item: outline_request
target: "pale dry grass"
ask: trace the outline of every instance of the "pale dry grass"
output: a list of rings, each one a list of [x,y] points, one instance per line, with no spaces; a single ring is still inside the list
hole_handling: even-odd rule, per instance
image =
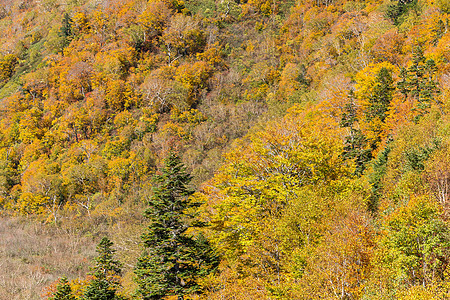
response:
[[[64,275],[71,279],[84,277],[89,270],[92,258],[95,254],[95,244],[92,238],[79,236],[79,234],[23,218],[0,217],[0,300],[27,299],[40,299],[44,288],[60,277]]]

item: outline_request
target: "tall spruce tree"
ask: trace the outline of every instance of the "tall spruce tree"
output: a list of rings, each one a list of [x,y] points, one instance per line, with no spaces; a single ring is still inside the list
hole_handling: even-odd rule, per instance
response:
[[[73,38],[72,25],[72,21],[70,17],[66,12],[62,20],[62,26],[61,26],[59,34],[62,39],[62,48],[64,48],[68,46]]]
[[[372,149],[368,147],[368,142],[361,130],[357,128],[357,124],[358,120],[357,115],[357,109],[354,97],[354,93],[351,89],[349,95],[349,102],[345,105],[343,114],[341,119],[340,126],[349,128],[349,135],[345,139],[345,144],[343,150],[342,156],[346,159],[354,159],[356,167],[355,170],[355,175],[360,175],[364,172],[367,162],[371,160],[372,156],[371,153]]]
[[[75,296],[73,296],[71,287],[67,279],[67,277],[62,277],[59,281],[56,292],[50,297],[49,296],[49,300],[76,300]]]
[[[115,250],[111,248],[113,244],[107,237],[104,237],[97,246],[97,251],[98,255],[95,259],[96,264],[93,269],[93,279],[87,287],[84,293],[83,299],[90,300],[118,300],[123,298],[117,295],[117,291],[120,286],[121,266],[120,262],[114,259],[113,254],[114,256]]]
[[[165,166],[162,170],[162,174],[155,178],[158,185],[154,190],[154,194],[149,201],[149,207],[144,214],[150,221],[147,232],[142,235],[145,250],[138,260],[135,270],[138,293],[144,300],[159,299],[169,295],[177,295],[179,299],[183,299],[184,295],[198,292],[200,288],[196,281],[197,278],[206,275],[217,266],[218,261],[211,253],[209,243],[203,239],[196,239],[186,234],[190,218],[185,210],[196,206],[187,199],[194,193],[188,186],[191,179],[180,159],[177,155],[171,153],[165,162]]]
[[[373,91],[369,98],[370,105],[367,109],[365,113],[368,120],[370,120],[378,117],[383,123],[386,118],[388,109],[391,102],[393,98],[393,93],[394,89],[393,81],[391,73],[386,67],[381,68],[376,77],[375,84],[373,88]]]
[[[413,50],[412,65],[407,69],[402,71],[401,76],[402,80],[397,85],[400,91],[407,97],[409,96],[417,101],[415,109],[417,112],[417,118],[419,118],[427,112],[433,102],[437,104],[438,108],[443,112],[442,103],[439,99],[440,90],[436,79],[437,69],[434,60],[425,58],[422,47],[418,44]]]
[[[388,160],[390,151],[391,151],[391,147],[390,142],[393,140],[388,140],[386,145],[384,149],[380,152],[373,163],[372,168],[373,166],[373,172],[369,176],[369,182],[371,186],[371,192],[368,201],[367,206],[369,211],[374,215],[378,214],[379,203],[380,197],[381,199],[383,187],[382,180],[386,173]]]

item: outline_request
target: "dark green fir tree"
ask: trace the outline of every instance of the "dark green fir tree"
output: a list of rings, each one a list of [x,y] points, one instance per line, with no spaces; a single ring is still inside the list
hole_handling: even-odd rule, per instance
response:
[[[115,251],[116,250],[112,249],[113,243],[106,237],[104,237],[97,246],[97,251],[98,255],[95,259],[95,265],[93,269],[93,278],[87,287],[84,293],[83,299],[90,300],[114,300],[125,299],[117,295],[117,291],[120,287],[121,269],[121,263],[113,258]]]
[[[416,100],[416,107],[414,108],[417,112],[416,121],[422,117],[426,113],[434,102],[443,114],[442,103],[439,98],[440,90],[436,77],[437,71],[437,67],[434,60],[425,58],[422,47],[420,45],[416,45],[413,50],[412,65],[407,69],[402,71],[401,76],[402,80],[397,85],[399,89],[406,96]]]
[[[345,127],[349,128],[349,135],[346,137],[342,157],[346,159],[350,159],[355,161],[356,168],[355,169],[355,175],[360,175],[364,172],[367,162],[371,160],[372,156],[371,154],[372,150],[368,145],[368,141],[363,134],[360,129],[357,128],[357,124],[358,120],[357,115],[357,109],[354,97],[353,91],[351,90],[348,97],[350,101],[345,105],[343,114],[340,123],[341,127]]]
[[[391,147],[390,142],[393,140],[388,140],[386,146],[377,156],[372,165],[373,170],[369,175],[369,182],[371,186],[371,192],[367,202],[368,209],[373,215],[377,215],[379,206],[379,201],[382,195],[383,185],[382,180],[386,173],[388,160],[390,151],[391,151]]]
[[[166,296],[173,295],[178,296],[178,299],[184,299],[185,295],[196,293],[200,291],[200,287],[197,283],[197,279],[208,274],[217,267],[218,261],[207,240],[201,237],[196,239],[186,234],[191,218],[185,210],[198,206],[188,200],[193,192],[188,186],[192,178],[187,172],[179,157],[172,152],[165,161],[165,166],[162,170],[162,174],[155,177],[157,186],[154,190],[154,194],[149,201],[149,207],[145,212],[145,217],[151,220],[147,232],[142,235],[143,243],[145,248],[136,265],[135,272],[138,288],[137,292],[143,300],[160,299]]]
[[[74,300],[77,299],[73,296],[71,287],[66,277],[62,277],[59,281],[56,292],[48,299],[51,300]]]
[[[62,48],[64,48],[68,46],[73,38],[72,25],[72,21],[70,17],[66,12],[62,20],[62,26],[61,26],[59,34],[62,39]]]
[[[372,94],[370,95],[369,100],[370,104],[365,113],[368,120],[379,118],[383,123],[387,117],[387,113],[390,104],[393,98],[393,94],[394,88],[391,72],[385,67],[381,68],[376,77],[375,83]]]

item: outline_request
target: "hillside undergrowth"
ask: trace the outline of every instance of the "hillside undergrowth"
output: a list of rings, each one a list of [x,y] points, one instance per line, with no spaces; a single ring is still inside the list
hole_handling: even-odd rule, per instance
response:
[[[449,169],[450,41],[448,0],[379,1],[159,0],[41,0],[0,0],[0,205],[2,215],[30,215],[49,228],[71,228],[82,236],[101,232],[109,235],[117,248],[117,255],[124,264],[123,293],[132,295],[135,288],[133,270],[142,249],[140,235],[149,223],[143,214],[154,194],[152,177],[160,173],[164,158],[176,151],[191,175],[197,209],[191,232],[203,234],[222,260],[218,272],[199,283],[204,299],[444,299],[448,296],[449,212]],[[84,275],[67,272],[70,281]],[[62,275],[55,271],[50,277]]]

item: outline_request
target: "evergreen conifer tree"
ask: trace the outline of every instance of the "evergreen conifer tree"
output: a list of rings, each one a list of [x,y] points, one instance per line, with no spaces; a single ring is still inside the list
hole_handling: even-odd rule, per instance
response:
[[[48,299],[51,300],[73,300],[77,299],[72,295],[72,290],[70,285],[66,277],[62,277],[59,283],[58,283],[56,292]]]
[[[65,14],[62,21],[62,26],[60,29],[59,35],[61,36],[62,40],[62,48],[64,48],[69,45],[73,37],[72,28],[72,21],[70,17],[66,12]]]
[[[113,256],[115,251],[112,247],[113,243],[106,237],[104,237],[97,246],[98,257],[94,259],[96,263],[94,268],[93,279],[85,290],[83,299],[90,300],[118,300],[123,298],[118,296],[116,293],[120,285],[121,267],[120,262],[114,259]]]
[[[391,146],[388,144],[393,140],[388,140],[386,146],[378,155],[372,165],[373,169],[372,173],[369,176],[369,181],[371,185],[371,192],[367,204],[369,212],[370,212],[375,216],[378,212],[379,204],[379,200],[382,195],[381,193],[383,188],[382,181],[383,176],[386,174],[387,165],[389,154],[391,150]]]
[[[72,34],[72,28],[71,23],[72,21],[67,12],[65,14],[62,21],[62,26],[60,32],[61,36],[65,37],[66,38],[70,37]]]
[[[218,260],[213,257],[209,244],[205,239],[195,239],[186,234],[190,217],[186,214],[185,210],[197,206],[187,199],[193,192],[188,186],[191,179],[180,159],[177,155],[171,153],[165,162],[165,166],[162,170],[162,174],[155,178],[158,185],[154,190],[154,194],[149,203],[150,207],[143,214],[151,221],[146,233],[142,235],[145,250],[138,260],[135,270],[138,293],[144,300],[159,299],[169,295],[177,295],[179,299],[183,299],[184,295],[191,294],[199,291],[199,286],[196,282],[197,278],[206,275],[217,266]]]
[[[393,97],[394,86],[392,76],[389,70],[383,67],[378,73],[376,78],[375,83],[372,94],[369,99],[370,105],[366,112],[366,116],[368,120],[378,117],[383,123],[386,118],[386,114],[388,110]]]
[[[408,96],[409,91],[407,75],[407,69],[402,67],[400,70],[400,72],[399,76],[401,80],[397,83],[397,88],[399,92],[403,94],[405,98]]]
[[[361,130],[356,127],[356,124],[358,120],[357,115],[357,108],[355,103],[354,94],[352,89],[349,94],[349,102],[345,105],[343,114],[340,122],[341,127],[348,127],[350,132],[349,133],[345,140],[345,143],[342,155],[345,159],[354,159],[356,164],[355,175],[359,175],[364,172],[366,163],[371,160],[372,156],[371,154],[371,150],[368,146],[368,142]]]
[[[438,108],[443,112],[442,103],[438,97],[440,90],[437,82],[435,78],[437,72],[437,68],[434,60],[425,58],[422,47],[418,45],[414,47],[413,53],[412,64],[402,75],[403,80],[399,82],[398,86],[401,92],[409,96],[417,101],[415,109],[418,113],[417,118],[419,118],[427,112],[433,102],[437,104]]]

